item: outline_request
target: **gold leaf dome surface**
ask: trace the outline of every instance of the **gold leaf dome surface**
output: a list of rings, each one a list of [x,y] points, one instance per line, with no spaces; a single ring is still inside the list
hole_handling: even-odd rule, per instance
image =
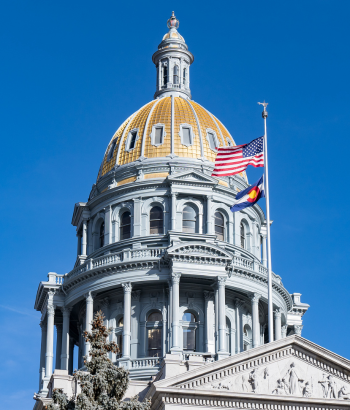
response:
[[[113,169],[114,166],[129,164],[141,158],[164,158],[172,154],[177,157],[206,160],[214,163],[216,156],[216,150],[211,149],[207,136],[208,132],[214,132],[220,147],[236,145],[232,137],[224,125],[210,112],[194,101],[178,96],[167,96],[149,102],[124,121],[113,136],[108,146],[99,172],[98,179]],[[162,125],[165,132],[163,142],[160,146],[152,145],[151,135],[152,127]],[[193,134],[192,144],[188,146],[182,144],[180,133],[181,125],[190,126]],[[127,150],[127,137],[131,130],[136,131],[138,136],[133,150]]]

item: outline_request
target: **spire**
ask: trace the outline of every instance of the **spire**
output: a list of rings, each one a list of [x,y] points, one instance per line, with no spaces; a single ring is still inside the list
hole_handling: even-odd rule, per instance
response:
[[[157,89],[154,97],[162,96],[167,93],[167,94],[176,92],[182,94],[187,98],[191,98],[191,94],[189,85],[190,83],[190,66],[194,60],[193,54],[188,51],[188,47],[184,39],[177,30],[180,23],[173,11],[171,16],[167,21],[167,26],[170,30],[164,36],[161,43],[159,44],[158,49],[152,56],[152,60],[156,66],[157,70]]]

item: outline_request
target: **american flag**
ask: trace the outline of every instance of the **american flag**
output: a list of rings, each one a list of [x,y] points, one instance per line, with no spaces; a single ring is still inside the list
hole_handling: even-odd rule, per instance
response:
[[[249,143],[232,147],[223,147],[219,148],[215,162],[215,166],[212,175],[217,177],[224,176],[229,176],[237,174],[245,170],[249,164],[255,167],[264,167],[263,137],[259,137]]]

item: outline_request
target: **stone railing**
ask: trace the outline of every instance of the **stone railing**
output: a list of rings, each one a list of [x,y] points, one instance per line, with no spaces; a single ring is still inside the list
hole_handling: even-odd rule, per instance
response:
[[[151,368],[158,367],[160,364],[161,358],[154,357],[151,357],[147,358],[137,359],[133,359],[129,362],[131,362],[131,369],[147,368]]]
[[[134,261],[139,260],[148,259],[159,259],[165,252],[167,248],[165,246],[160,248],[131,249],[126,249],[122,251],[117,252],[108,254],[95,258],[91,258],[81,265],[76,267],[72,271],[67,274],[66,278],[70,279],[84,272],[94,269],[122,262]]]
[[[237,267],[240,267],[252,270],[254,270],[254,262],[245,258],[237,256],[234,256],[233,259],[233,265]]]
[[[64,275],[61,275],[54,272],[50,272],[48,275],[48,282],[56,285],[60,285],[62,284],[64,279]]]

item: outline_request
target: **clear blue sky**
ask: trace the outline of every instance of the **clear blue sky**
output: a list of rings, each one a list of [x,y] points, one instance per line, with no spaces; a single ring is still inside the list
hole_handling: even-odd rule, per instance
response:
[[[262,135],[263,125],[258,101],[269,101],[268,118],[271,194],[273,270],[282,277],[288,291],[302,293],[302,300],[312,306],[305,316],[303,336],[349,359],[350,328],[345,320],[349,313],[349,194],[345,185],[348,165],[350,114],[349,58],[349,29],[350,3],[346,1],[176,1],[127,2],[115,1],[1,1],[0,45],[1,55],[0,73],[1,169],[1,294],[0,307],[1,329],[0,403],[8,410],[30,409],[35,404],[31,396],[37,390],[40,342],[39,314],[32,309],[38,284],[51,271],[66,273],[73,267],[76,254],[75,228],[70,224],[74,203],[87,200],[109,140],[124,119],[154,97],[156,77],[151,57],[167,30],[166,21],[174,9],[180,21],[180,30],[195,57],[191,70],[192,97],[220,118],[239,144]],[[261,170],[248,170],[251,182],[261,174]]]

